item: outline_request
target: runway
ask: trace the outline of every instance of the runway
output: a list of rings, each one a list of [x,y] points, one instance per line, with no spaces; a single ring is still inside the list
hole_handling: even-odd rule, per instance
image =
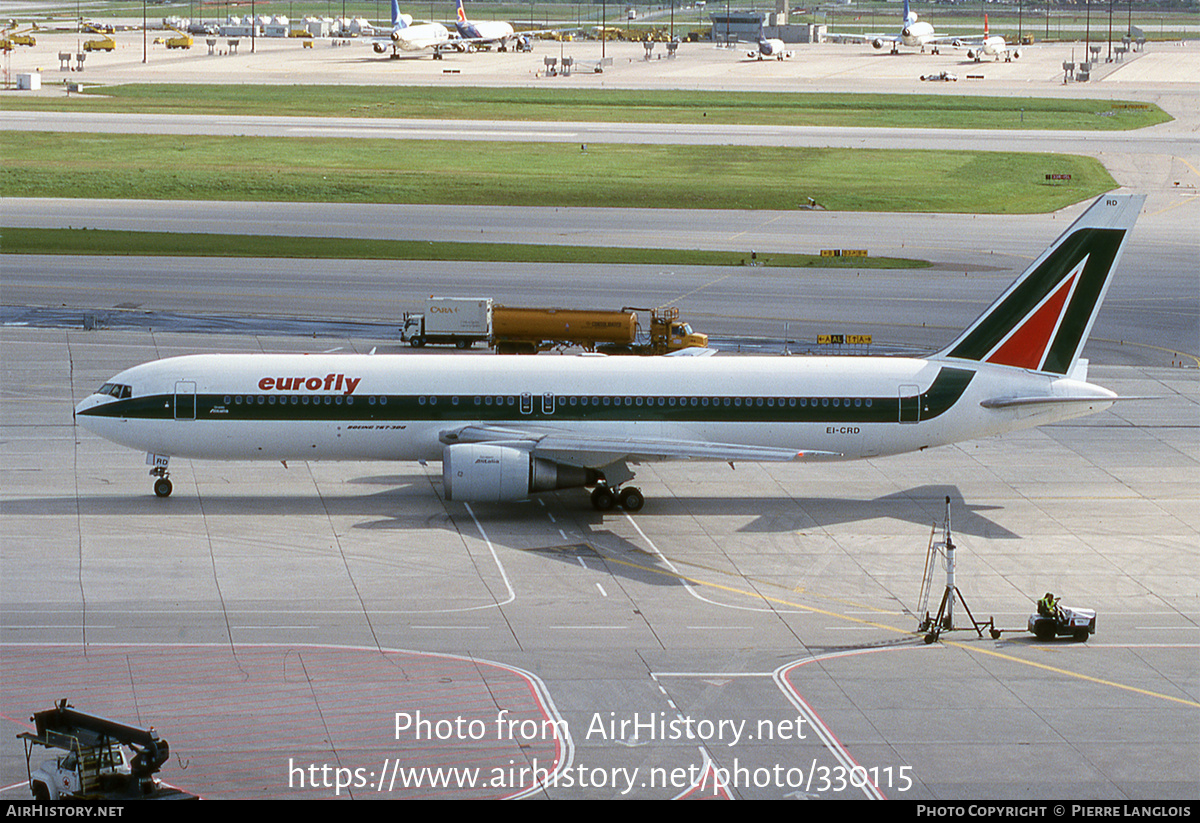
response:
[[[1197,151],[1196,135],[1150,129],[1127,132],[994,130],[929,128],[784,127],[749,124],[656,124],[585,122],[557,122],[517,123],[487,120],[410,120],[397,118],[187,115],[85,112],[11,112],[0,112],[0,128],[21,131],[89,131],[100,133],[235,136],[258,137],[337,137],[359,139],[430,140],[703,145],[737,144],[746,146],[899,149],[919,148],[937,151],[1024,151],[1101,156],[1114,153],[1186,156]]]
[[[581,209],[552,210],[482,207],[274,204],[267,214],[257,204],[5,200],[10,223],[54,227],[230,233],[290,233],[298,235],[566,245],[705,248],[751,251],[818,254],[822,248],[867,248],[871,254],[930,260],[931,269],[905,271],[625,266],[617,281],[609,266],[429,262],[122,258],[22,257],[5,260],[5,304],[12,306],[54,306],[98,317],[149,311],[282,318],[316,317],[397,327],[404,311],[418,311],[427,295],[488,296],[503,304],[611,308],[674,305],[701,331],[721,337],[735,349],[742,338],[810,343],[827,333],[870,334],[879,342],[906,351],[933,351],[967,326],[1082,209],[1084,203],[1054,215],[1013,216]],[[1199,203],[1166,191],[1154,199],[1167,205],[1138,219],[1128,257],[1137,264],[1118,273],[1085,353],[1099,363],[1168,364],[1200,355],[1200,283],[1194,275],[1200,252],[1191,229]]]
[[[78,708],[157,728],[175,753],[162,779],[208,798],[645,798],[1194,801],[1200,789],[1200,580],[1193,572],[1200,535],[1200,342],[1193,116],[1147,136],[1124,136],[1137,151],[1112,162],[1119,181],[1151,195],[1089,342],[1090,380],[1132,398],[1087,419],[910,455],[842,464],[664,464],[636,467],[648,504],[637,516],[595,513],[581,491],[556,492],[527,503],[471,506],[444,500],[439,465],[172,461],[173,497],[155,499],[142,457],[79,430],[73,404],[131,363],[209,351],[355,351],[407,357],[393,335],[329,338],[105,328],[106,315],[152,310],[263,319],[314,317],[388,321],[429,294],[456,291],[535,305],[677,304],[699,330],[725,337],[732,357],[741,338],[810,340],[819,332],[866,332],[915,351],[936,348],[973,318],[1086,204],[1045,216],[859,215],[810,212],[531,210],[426,207],[3,200],[4,224],[260,233],[806,251],[868,240],[872,253],[923,257],[935,265],[921,273],[694,268],[673,271],[397,263],[4,256],[4,305],[79,310],[100,319],[98,328],[0,325],[4,378],[0,401],[0,799],[27,798],[25,755],[15,738],[30,714],[68,697]],[[622,66],[575,81],[778,88],[795,82],[863,85],[836,72],[869,69],[872,84],[914,73],[915,59],[840,64],[815,57],[764,79],[761,66],[701,61]],[[922,565],[950,497],[961,593],[974,616],[1007,630],[995,641],[957,610],[956,630],[927,645],[917,630]],[[1098,633],[1087,642],[1037,642],[1022,629],[1045,590],[1098,612]],[[88,64],[93,77],[193,80],[211,69],[198,54],[169,65],[121,52]],[[358,59],[333,61],[328,82],[356,82],[378,70],[441,82],[440,66]],[[1056,84],[1057,57],[1005,68],[1009,93]],[[300,64],[227,54],[220,66],[290,83]],[[1137,88],[1164,99],[1187,97],[1177,82],[1142,72]],[[1110,95],[1138,60],[1085,91]]]

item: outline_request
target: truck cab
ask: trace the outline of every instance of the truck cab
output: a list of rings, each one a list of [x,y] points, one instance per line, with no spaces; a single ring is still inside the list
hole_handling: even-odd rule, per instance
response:
[[[655,308],[651,313],[651,342],[656,353],[664,353],[677,351],[688,348],[706,348],[708,344],[708,335],[694,332],[690,324],[679,320],[679,308]]]
[[[38,768],[30,773],[30,787],[36,801],[55,801],[68,797],[78,798],[97,795],[129,782],[132,774],[129,758],[119,745],[111,745],[83,748],[76,745],[65,755],[42,762]]]

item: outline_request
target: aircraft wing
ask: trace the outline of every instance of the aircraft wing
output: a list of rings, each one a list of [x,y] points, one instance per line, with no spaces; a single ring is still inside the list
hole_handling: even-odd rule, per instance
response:
[[[442,443],[484,443],[513,446],[527,450],[535,456],[564,464],[590,468],[599,468],[623,461],[638,462],[660,460],[707,460],[729,462],[776,462],[840,456],[835,452],[756,446],[658,438],[596,436],[557,430],[518,429],[500,426],[468,426],[461,429],[443,432],[441,436]]]
[[[875,40],[879,40],[885,42],[902,42],[902,37],[895,33],[876,33],[874,34],[842,35],[838,38],[844,41],[869,43]]]

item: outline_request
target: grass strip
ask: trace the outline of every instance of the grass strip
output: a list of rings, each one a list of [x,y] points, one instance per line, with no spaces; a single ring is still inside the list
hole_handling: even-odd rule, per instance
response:
[[[545,143],[307,138],[271,138],[12,132],[5,133],[6,162],[0,168],[0,190],[12,197],[485,205],[527,207],[746,209],[792,209],[804,207],[810,198],[828,210],[960,213],[1045,213],[1116,188],[1116,183],[1097,160],[1080,156],[1025,153],[763,147],[599,144]],[[1050,173],[1070,176],[1066,182],[1046,181]]]
[[[1172,119],[1153,103],[1108,100],[917,94],[913,95],[540,88],[439,88],[376,86],[126,84],[94,87],[70,98],[0,98],[0,108],[109,111],[170,114],[267,115],[521,121],[628,122],[644,123],[919,128],[1122,130],[1142,128]]]
[[[755,263],[762,266],[873,269],[923,268],[929,265],[926,260],[884,257],[828,257],[800,254],[759,254],[755,261],[744,251],[608,247],[358,239],[334,237],[297,237],[68,229],[0,228],[0,254],[111,255],[148,256],[331,259],[505,262],[536,263],[597,263],[609,265],[735,266]]]

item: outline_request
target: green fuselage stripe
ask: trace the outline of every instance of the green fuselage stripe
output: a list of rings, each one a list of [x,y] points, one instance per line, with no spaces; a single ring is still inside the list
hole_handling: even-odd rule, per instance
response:
[[[942,368],[928,390],[918,395],[863,398],[851,396],[654,396],[619,394],[435,395],[385,394],[343,395],[324,393],[265,392],[237,395],[213,394],[162,394],[122,399],[93,408],[82,414],[123,419],[158,420],[193,417],[192,397],[195,419],[213,421],[366,421],[385,422],[470,420],[482,423],[549,422],[780,423],[895,423],[904,414],[906,421],[927,420],[940,416],[957,402],[976,373],[970,369]]]

